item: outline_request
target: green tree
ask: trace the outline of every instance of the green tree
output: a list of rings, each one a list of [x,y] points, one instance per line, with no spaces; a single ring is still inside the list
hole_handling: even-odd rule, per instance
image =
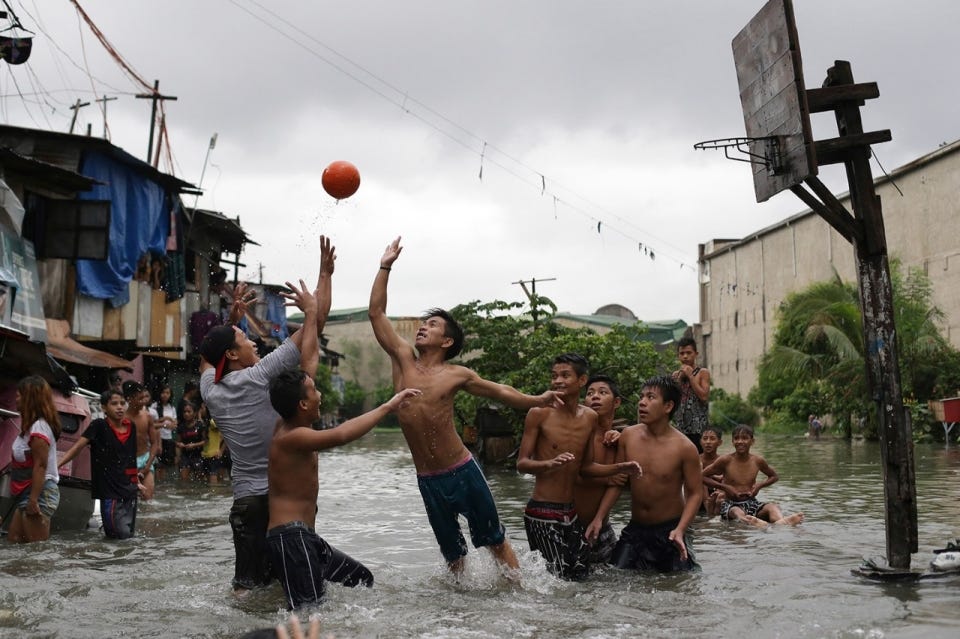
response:
[[[641,382],[654,374],[668,371],[673,359],[673,352],[657,352],[652,343],[641,340],[644,330],[641,324],[613,326],[608,333],[601,335],[587,328],[567,328],[553,321],[557,307],[546,297],[534,296],[527,311],[521,314],[524,304],[499,301],[484,303],[477,301],[455,307],[451,312],[463,326],[466,337],[465,348],[460,361],[486,379],[510,385],[525,393],[538,394],[549,388],[549,372],[554,356],[567,352],[578,352],[589,360],[591,373],[604,373],[616,379],[625,398],[618,416],[632,420],[635,416],[635,404]],[[473,424],[477,409],[491,404],[488,400],[460,392],[455,399],[455,419],[458,426]],[[496,406],[501,416],[513,425],[516,433],[522,430],[524,412]]]
[[[808,413],[833,414],[848,435],[851,431],[850,417],[859,416],[867,418],[866,436],[876,436],[875,407],[868,397],[859,298],[856,288],[835,276],[832,280],[813,284],[805,290],[790,295],[780,306],[773,347],[765,354],[759,369],[758,386],[750,393],[750,401],[764,408],[767,418],[805,424]],[[907,400],[924,404],[941,389],[956,383],[960,370],[951,364],[958,361],[956,352],[942,336],[938,327],[944,314],[931,303],[932,289],[928,278],[918,269],[903,269],[897,260],[891,260],[891,273],[902,390]]]

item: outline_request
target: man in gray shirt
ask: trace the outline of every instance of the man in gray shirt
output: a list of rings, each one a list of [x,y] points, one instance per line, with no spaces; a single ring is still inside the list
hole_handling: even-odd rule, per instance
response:
[[[208,332],[200,348],[201,360],[200,391],[211,415],[227,442],[233,462],[231,473],[234,499],[229,518],[233,534],[236,558],[233,586],[237,594],[268,583],[272,577],[265,540],[269,515],[267,471],[270,443],[279,416],[272,407],[269,396],[269,382],[282,371],[299,367],[312,377],[317,370],[307,370],[317,355],[301,351],[302,331],[298,330],[273,351],[260,360],[254,343],[239,328],[231,325],[215,327]],[[322,331],[331,306],[331,282],[336,256],[328,238],[321,236],[321,262],[317,287],[312,295],[301,279],[298,287],[286,283],[293,293],[280,293],[305,313],[304,323],[315,322],[318,336]],[[235,286],[231,320],[238,320],[255,299],[244,283]]]

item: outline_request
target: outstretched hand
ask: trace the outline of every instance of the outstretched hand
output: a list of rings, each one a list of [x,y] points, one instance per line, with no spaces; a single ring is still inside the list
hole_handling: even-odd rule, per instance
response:
[[[399,235],[394,241],[388,244],[380,261],[380,266],[390,268],[399,256],[403,248],[400,244],[401,238]]]
[[[621,434],[620,431],[613,429],[605,432],[602,442],[604,446],[611,447],[616,447]]]
[[[617,464],[619,472],[620,472],[632,477],[639,477],[643,475],[642,468],[638,461],[633,460],[629,461],[621,462]]]
[[[249,288],[249,284],[245,282],[239,282],[233,287],[225,283],[223,286],[223,292],[227,294],[232,300],[231,304],[230,317],[232,323],[238,322],[241,318],[245,316],[250,306],[257,302],[257,294],[253,289]]]
[[[557,391],[549,390],[540,395],[541,406],[548,408],[564,408],[564,403],[563,396]]]
[[[549,468],[554,468],[562,466],[574,461],[576,458],[574,454],[569,452],[563,452],[547,462]]]
[[[385,404],[390,411],[394,411],[401,407],[403,407],[410,398],[422,395],[422,391],[420,389],[412,388],[406,388],[396,394]]]
[[[306,286],[302,278],[299,282],[299,289],[289,282],[285,282],[286,286],[293,292],[280,291],[280,295],[288,300],[285,305],[297,307],[306,314],[309,311],[316,311],[318,306],[316,297]]]
[[[320,238],[321,250],[320,275],[332,275],[334,271],[336,257],[335,248],[328,237],[321,235]]]

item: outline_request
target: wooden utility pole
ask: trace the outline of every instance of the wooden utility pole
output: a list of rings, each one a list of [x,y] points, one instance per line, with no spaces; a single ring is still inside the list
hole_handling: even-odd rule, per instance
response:
[[[73,134],[77,118],[78,113],[80,108],[90,105],[90,102],[81,102],[79,98],[75,103],[69,107],[73,112],[69,132],[71,134]]]
[[[102,109],[103,121],[103,138],[108,140],[107,131],[108,131],[107,124],[107,102],[110,101],[117,100],[117,97],[109,97],[105,95],[101,98],[98,98],[94,101],[103,103]]]
[[[156,123],[156,119],[157,105],[159,101],[168,100],[176,101],[178,97],[172,96],[167,96],[160,94],[158,89],[159,85],[159,80],[155,80],[152,93],[144,94],[137,94],[135,98],[142,99],[152,99],[152,107],[150,128],[147,157],[147,162],[151,163],[152,158],[153,142]]]
[[[555,281],[557,278],[542,278],[538,280],[534,278],[528,281],[521,280],[513,283],[512,284],[521,286],[531,305],[531,316],[535,327],[537,325],[538,315],[535,304],[536,292],[536,284],[539,280],[540,282],[551,281]],[[531,289],[526,288],[528,283],[531,284]]]
[[[876,194],[870,164],[870,137],[890,139],[889,131],[864,133],[860,110],[863,99],[879,95],[875,84],[855,85],[850,62],[837,61],[828,71],[823,89],[808,92],[811,112],[834,110],[840,137],[817,145],[818,163],[842,162],[846,169],[856,233],[853,238],[860,296],[868,384],[877,413],[884,483],[887,558],[891,569],[910,569],[910,554],[918,551],[918,528],[912,433],[903,403],[893,304],[893,296],[880,198]]]

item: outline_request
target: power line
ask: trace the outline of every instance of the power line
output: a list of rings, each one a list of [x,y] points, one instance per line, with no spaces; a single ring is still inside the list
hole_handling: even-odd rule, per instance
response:
[[[617,215],[570,188],[550,179],[549,183],[546,175],[507,153],[478,135],[404,92],[305,31],[256,0],[247,0],[247,2],[283,25],[337,57],[342,63],[331,59],[244,5],[238,0],[230,0],[231,4],[328,65],[470,152],[480,157],[479,179],[482,180],[484,163],[494,165],[528,185],[538,189],[542,195],[551,194],[556,218],[556,206],[560,204],[586,217],[595,224],[598,234],[603,230],[612,231],[636,243],[639,252],[652,259],[659,253],[696,273],[695,260],[675,255],[686,255],[683,250],[655,237],[635,224]],[[640,241],[630,233],[556,194],[556,186],[619,223],[631,226],[676,252],[674,256],[659,248],[655,252],[648,241]],[[493,152],[524,172],[508,167],[505,162],[489,157]],[[437,120],[450,126],[441,126]]]

